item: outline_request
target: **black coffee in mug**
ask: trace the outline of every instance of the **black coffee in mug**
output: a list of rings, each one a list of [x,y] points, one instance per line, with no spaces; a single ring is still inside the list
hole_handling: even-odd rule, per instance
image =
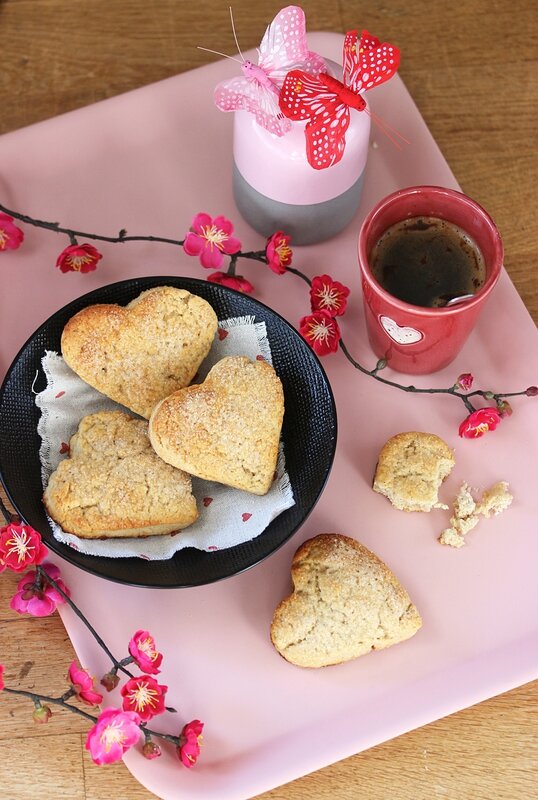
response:
[[[370,267],[375,278],[382,287],[394,297],[417,306],[430,307],[442,307],[455,297],[476,293],[485,284],[486,272],[484,258],[478,246],[468,234],[455,224],[439,218],[422,216],[404,219],[388,228],[374,246],[370,255]]]

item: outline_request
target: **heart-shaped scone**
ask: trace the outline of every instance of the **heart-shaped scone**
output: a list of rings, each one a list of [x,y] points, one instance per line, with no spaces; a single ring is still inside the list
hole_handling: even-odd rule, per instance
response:
[[[99,304],[86,307],[69,320],[63,331],[61,343],[63,357],[68,365],[86,382],[112,399],[148,419],[156,403],[176,390],[189,384],[209,351],[217,329],[217,317],[209,303],[185,290],[167,286],[159,286],[143,292],[125,307],[114,304]]]
[[[243,356],[224,358],[211,369],[203,384],[179,390],[157,405],[150,419],[149,432],[150,440],[157,454],[166,462],[201,478],[214,481],[260,495],[266,494],[272,483],[276,466],[284,409],[282,385],[272,366],[263,360],[252,361]]]
[[[408,594],[387,566],[375,555],[354,539],[337,534],[322,534],[305,542],[296,552],[292,564],[293,594],[282,601],[275,611],[271,627],[271,640],[280,654],[293,664],[304,667],[321,667],[348,661],[371,651],[385,648],[411,637],[421,627],[422,621]]]
[[[415,328],[408,326],[401,326],[394,320],[387,316],[383,315],[379,318],[382,326],[385,331],[394,342],[403,345],[407,345],[417,343],[423,339],[423,333]]]
[[[119,411],[93,413],[83,418],[76,434],[70,439],[70,456],[62,461],[50,477],[43,499],[48,513],[65,531],[83,538],[99,539],[118,537],[141,537],[170,533],[186,527],[198,518],[195,498],[191,494],[191,477],[165,463],[154,453],[147,435],[148,422]]]

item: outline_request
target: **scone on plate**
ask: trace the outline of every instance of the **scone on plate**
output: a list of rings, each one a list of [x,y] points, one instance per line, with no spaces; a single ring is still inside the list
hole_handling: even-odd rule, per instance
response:
[[[272,643],[284,658],[297,666],[315,668],[344,662],[375,650],[383,649],[409,638],[421,627],[422,621],[408,594],[388,567],[375,555],[354,539],[337,534],[322,534],[305,542],[296,552],[292,562],[293,593],[281,602],[275,611],[270,630]]]
[[[438,501],[438,491],[444,479],[449,475],[455,464],[455,459],[452,451],[442,439],[434,434],[421,432],[405,432],[396,435],[389,439],[380,452],[374,478],[373,490],[387,497],[394,506],[400,510],[429,512],[433,508],[449,508]]]
[[[158,286],[143,292],[125,307],[115,304],[96,304],[84,308],[68,321],[62,333],[61,347],[64,360],[83,380],[115,401],[148,419],[156,404],[174,391],[189,384],[209,351],[217,329],[217,317],[212,307],[203,299],[185,290],[167,286]]]
[[[264,360],[252,361],[245,356],[223,358],[211,369],[203,383],[177,391],[157,405],[150,419],[149,436],[156,453],[166,462],[193,475],[260,495],[266,494],[272,483],[276,466],[284,409],[284,399],[282,385],[272,366]]]
[[[66,532],[85,538],[98,539],[118,537],[141,537],[170,533],[191,525],[198,517],[195,498],[192,494],[190,476],[163,462],[152,449],[147,434],[148,423],[119,411],[94,413],[82,419],[77,432],[70,440],[70,454],[51,475],[43,497],[48,514]]]

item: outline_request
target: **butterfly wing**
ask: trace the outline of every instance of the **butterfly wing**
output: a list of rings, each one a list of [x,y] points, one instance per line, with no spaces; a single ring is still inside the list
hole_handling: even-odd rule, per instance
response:
[[[279,106],[278,95],[264,87],[256,81],[242,76],[236,77],[223,81],[216,86],[214,96],[215,103],[220,110],[227,112],[231,111],[244,110],[254,114],[256,120],[262,127],[278,136],[282,136],[291,129],[291,123],[283,114]]]
[[[337,164],[342,158],[345,148],[345,136],[350,120],[350,115],[348,106],[342,103],[336,102],[330,110],[325,107],[318,112],[313,120],[307,123],[305,130],[308,163],[315,169],[321,170]]]
[[[322,57],[308,50],[306,34],[306,23],[304,11],[296,6],[288,6],[280,11],[268,27],[259,48],[259,66],[265,70],[273,82],[280,88],[286,75],[290,70],[301,69],[311,74],[316,75],[327,68]]]
[[[352,31],[347,33],[344,42],[344,83],[356,92],[369,89],[390,79],[396,72],[399,66],[400,54],[399,49],[388,43],[381,43],[379,39],[365,30],[361,33],[361,38],[357,46],[357,31]]]
[[[351,86],[352,77],[356,72],[359,62],[357,51],[357,30],[346,32],[343,48],[343,81],[346,86]]]
[[[305,129],[307,160],[314,169],[324,169],[337,163],[341,160],[345,147],[345,133],[350,122],[349,108],[339,100],[337,95],[326,87],[320,80],[299,70],[294,70],[286,75],[280,95],[280,107],[285,115],[293,121],[308,121]]]

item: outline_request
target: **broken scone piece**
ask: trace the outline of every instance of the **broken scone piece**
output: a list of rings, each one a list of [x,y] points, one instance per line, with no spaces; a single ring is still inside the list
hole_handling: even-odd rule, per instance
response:
[[[487,518],[493,514],[497,515],[509,507],[513,499],[512,495],[508,490],[509,486],[507,482],[501,480],[484,492],[480,501],[476,503],[471,493],[470,487],[464,482],[461,486],[453,505],[454,513],[450,520],[451,527],[444,530],[439,537],[440,543],[458,548],[464,546],[466,534],[478,524],[481,515]]]
[[[96,413],[83,418],[76,434],[70,439],[70,456],[62,461],[50,477],[43,499],[48,513],[65,531],[83,538],[100,539],[119,537],[141,537],[171,533],[192,524],[198,517],[195,499],[191,492],[191,479],[189,475],[166,464],[153,451],[147,434],[148,422],[118,411]]]
[[[383,447],[379,455],[373,485],[373,490],[386,496],[395,507],[401,510],[430,512],[432,508],[449,508],[438,501],[438,491],[441,484],[451,471],[455,464],[453,452],[443,440],[434,434],[419,432],[405,432],[393,436]]]
[[[354,539],[337,534],[321,534],[301,545],[294,556],[291,569],[294,592],[281,602],[274,614],[270,631],[272,643],[284,658],[297,666],[315,668],[348,661],[371,651],[389,647],[413,636],[421,626],[422,620],[408,594],[388,567],[375,555]]]

